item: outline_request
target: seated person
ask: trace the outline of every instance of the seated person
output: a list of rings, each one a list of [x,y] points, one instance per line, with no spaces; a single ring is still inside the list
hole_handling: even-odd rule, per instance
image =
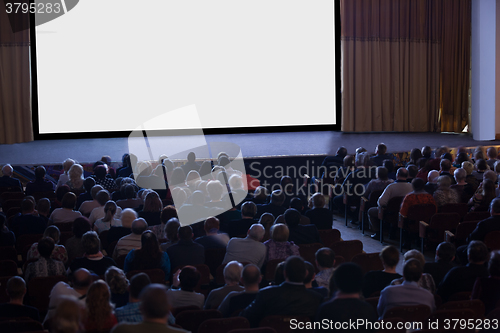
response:
[[[67,251],[67,263],[71,263],[75,258],[84,256],[84,252],[82,244],[82,237],[86,232],[91,230],[90,223],[86,217],[81,217],[76,219],[73,223],[73,229],[72,227],[73,236],[66,240],[65,247]]]
[[[263,226],[259,224],[253,224],[247,232],[247,238],[232,238],[228,243],[223,263],[227,263],[231,261],[248,262],[257,265],[260,269],[263,265],[266,257],[266,247],[261,241],[265,232]]]
[[[194,266],[186,266],[174,274],[173,278],[172,289],[167,290],[167,294],[171,305],[173,308],[193,305],[198,306],[201,310],[203,307],[205,298],[203,294],[197,293],[194,290],[201,278],[200,272]],[[173,288],[180,288],[181,289],[175,289]]]
[[[421,277],[418,281],[419,287],[426,289],[433,294],[436,292],[436,286],[432,276],[426,273],[421,273]],[[417,250],[413,249],[408,251],[404,255],[404,262],[405,262],[411,259],[415,259],[419,261],[423,269],[425,262],[425,258],[421,252]],[[405,279],[401,278],[392,281],[390,285],[399,285],[403,283]]]
[[[455,246],[451,243],[445,242],[441,242],[438,246],[436,250],[435,258],[435,262],[426,262],[423,269],[424,273],[430,274],[433,278],[435,285],[439,285],[449,270],[456,266],[453,262],[455,258]]]
[[[485,314],[488,315],[492,311],[498,307],[498,303],[500,299],[500,251],[492,251],[490,257],[488,265],[489,276],[476,279],[472,292],[471,299],[479,299],[484,303],[485,307]]]
[[[23,300],[26,293],[26,286],[25,282],[22,277],[16,276],[12,276],[7,282],[6,288],[6,292],[9,297],[9,302],[7,303],[0,304],[0,312],[1,316],[7,318],[11,318],[28,317],[36,321],[40,321],[39,313],[37,309],[33,307],[29,306],[23,304]]]
[[[29,282],[32,278],[37,277],[44,277],[60,275],[65,275],[66,271],[64,265],[61,261],[51,259],[51,256],[54,249],[55,244],[53,239],[49,237],[41,239],[38,243],[38,251],[40,255],[37,261],[28,264],[25,273],[25,280]]]
[[[227,244],[229,241],[229,236],[224,233],[219,233],[219,220],[215,217],[210,217],[204,221],[204,229],[206,233],[206,236],[199,237],[195,239],[195,242],[202,245],[205,249],[222,248],[226,248]]]
[[[22,189],[22,185],[20,181],[16,178],[13,178],[13,169],[11,165],[7,164],[2,167],[2,177],[0,177],[0,187],[16,187]]]
[[[316,322],[321,322],[326,318],[332,326],[336,323],[341,323],[360,320],[373,323],[377,321],[377,315],[373,307],[361,299],[361,289],[363,281],[363,271],[359,266],[353,263],[343,263],[335,271],[331,280],[338,291],[336,293],[333,299],[321,305],[316,316]],[[343,329],[342,332],[358,332],[358,330],[352,329]],[[366,329],[368,330],[359,330],[365,332],[375,332],[375,330]]]
[[[53,183],[45,178],[46,174],[46,169],[42,166],[38,166],[35,170],[35,180],[29,182],[26,186],[25,194],[28,196],[38,192],[45,192],[54,191],[55,187]]]
[[[77,218],[82,217],[81,213],[73,210],[76,204],[76,196],[73,192],[69,192],[63,195],[61,207],[54,210],[50,216],[50,223],[58,223],[73,222]]]
[[[231,292],[238,292],[244,290],[239,284],[243,268],[243,266],[241,263],[234,261],[230,261],[224,268],[223,272],[225,284],[225,286],[211,290],[205,302],[204,309],[217,309],[227,295]]]
[[[289,229],[290,233],[288,240],[298,245],[305,244],[317,243],[321,243],[321,242],[318,230],[316,226],[312,224],[310,225],[300,225],[300,213],[295,209],[290,208],[286,210],[284,214],[285,222]]]
[[[436,309],[434,297],[431,292],[418,286],[418,281],[420,280],[422,273],[422,264],[416,259],[410,259],[404,263],[403,273],[404,281],[401,285],[391,285],[382,290],[377,307],[379,319],[383,319],[386,312],[392,308],[399,306],[423,305],[427,305],[432,313]]]
[[[311,198],[309,202],[310,209],[304,215],[310,219],[311,224],[316,225],[318,230],[328,229],[332,229],[333,216],[330,210],[326,208],[324,208],[325,204],[325,199],[322,193],[315,193]]]
[[[27,198],[22,201],[21,206],[21,214],[14,218],[10,225],[12,230],[18,239],[21,235],[28,234],[42,234],[46,228],[47,224],[35,211],[35,205],[33,201]]]
[[[7,228],[5,224],[6,224],[7,220],[6,216],[2,213],[0,213],[0,246],[14,246],[16,242],[16,239],[14,233]]]
[[[79,258],[75,258],[69,265],[68,272],[74,272],[80,268],[85,268],[99,276],[103,276],[108,268],[111,266],[117,266],[115,262],[112,258],[104,256],[100,250],[101,247],[99,238],[96,232],[92,231],[87,231],[82,237],[82,246],[84,250],[84,256]]]
[[[106,203],[110,200],[110,196],[108,191],[104,190],[102,190],[97,193],[96,198],[96,199],[99,204],[99,206],[93,209],[91,213],[90,212],[89,220],[92,224],[96,221],[105,217],[104,207]],[[121,216],[122,209],[120,207],[116,207],[116,218],[120,218]]]
[[[285,213],[286,208],[282,206],[285,201],[285,194],[279,190],[274,190],[271,195],[269,204],[262,204],[257,206],[257,216],[259,217],[265,213],[271,213],[276,219],[280,215]]]
[[[60,239],[60,233],[59,229],[55,226],[48,226],[45,230],[43,234],[43,238],[50,237],[54,242],[55,246],[53,251],[50,257],[51,259],[60,261],[64,264],[66,264],[68,260],[68,254],[64,246],[58,244]],[[27,260],[30,261],[36,259],[40,257],[38,250],[38,243],[34,243],[30,248],[27,254]]]
[[[129,295],[128,291],[129,285],[129,281],[126,276],[124,271],[119,268],[114,266],[110,266],[106,271],[105,276],[105,280],[109,288],[111,295],[111,302],[117,307],[123,306],[128,303]]]
[[[103,231],[108,230],[113,226],[121,226],[121,220],[116,218],[115,217],[117,210],[117,206],[115,202],[110,200],[105,204],[104,209],[105,216],[102,218],[97,220],[94,224],[94,231],[98,232],[100,235]]]
[[[318,250],[315,254],[316,267],[317,267],[319,271],[316,275],[315,279],[318,285],[318,286],[327,288],[329,291],[329,282],[333,273],[335,269],[334,267],[335,263],[335,254],[332,249],[327,247],[323,247]]]
[[[108,245],[118,240],[123,237],[128,235],[132,232],[131,229],[133,221],[137,218],[137,214],[134,210],[129,208],[125,208],[122,212],[120,219],[120,225],[112,226],[110,228],[107,237]]]
[[[140,301],[140,294],[144,288],[151,284],[150,278],[147,274],[143,273],[139,273],[130,278],[129,293],[129,300],[127,304],[121,307],[115,308],[115,314],[119,323],[122,322],[127,322],[134,323],[141,322],[143,318],[140,309],[141,302]]]
[[[92,201],[93,199],[91,192],[92,189],[95,185],[95,181],[92,177],[88,177],[84,179],[83,184],[83,185],[85,192],[80,194],[77,199],[76,207],[75,208],[76,210],[80,210],[81,205],[86,201]],[[87,213],[90,214],[91,210]]]
[[[132,222],[131,229],[131,234],[125,236],[119,239],[116,245],[113,253],[113,257],[115,260],[119,257],[127,254],[133,249],[141,249],[141,237],[143,232],[147,230],[148,226],[147,222],[141,218],[137,218]]]
[[[136,270],[161,269],[165,274],[165,281],[168,281],[170,277],[170,260],[166,252],[161,251],[155,234],[148,230],[141,235],[141,249],[133,249],[130,251],[125,259],[124,268],[125,273]]]
[[[288,242],[289,235],[289,231],[288,227],[284,224],[279,223],[275,224],[271,227],[271,239],[264,242],[267,250],[266,261],[277,259],[282,259],[284,260],[290,256],[294,255],[299,256],[299,247],[292,242]]]
[[[400,274],[396,273],[396,267],[399,261],[400,256],[400,252],[396,247],[392,246],[387,246],[382,249],[379,255],[385,270],[380,271],[371,271],[366,274],[363,279],[363,284],[362,291],[365,298],[372,297],[372,294],[379,292],[389,285],[393,280],[398,279],[403,277]]]
[[[240,237],[246,234],[251,225],[258,222],[254,219],[257,213],[257,207],[254,202],[249,201],[244,203],[241,207],[241,219],[237,220],[233,220],[225,225],[221,225],[221,229],[225,232],[227,232],[230,238],[235,237]]]
[[[102,186],[98,185],[93,185],[90,191],[91,197],[91,198],[81,203],[81,204],[78,209],[79,212],[83,215],[87,217],[89,217],[91,213],[94,208],[100,207],[100,205],[96,198],[97,194],[98,193],[103,190],[104,190]],[[86,183],[88,179],[90,179],[95,182],[92,178],[88,177],[85,181]]]
[[[179,241],[175,244],[169,247],[168,247],[166,251],[170,259],[172,270],[174,270],[187,265],[193,265],[204,264],[205,260],[205,248],[201,245],[193,241],[193,232],[191,226],[180,226],[178,229],[178,235]]]
[[[321,295],[326,299],[328,296],[328,289],[324,287],[315,287],[314,288],[313,283],[315,280],[316,275],[314,266],[309,262],[305,261],[307,272],[304,282],[306,289],[309,289],[319,293]]]

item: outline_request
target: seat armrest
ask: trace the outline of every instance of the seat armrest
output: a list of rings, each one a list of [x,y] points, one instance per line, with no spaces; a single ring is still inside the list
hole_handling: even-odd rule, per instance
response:
[[[455,241],[455,236],[451,231],[447,230],[446,229],[444,237],[446,242],[454,243]]]
[[[423,221],[420,221],[419,224],[419,237],[424,238],[426,237],[426,231],[429,226],[430,225]]]

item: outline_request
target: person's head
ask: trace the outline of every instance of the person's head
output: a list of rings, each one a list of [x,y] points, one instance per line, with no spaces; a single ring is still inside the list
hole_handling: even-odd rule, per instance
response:
[[[483,180],[488,179],[494,182],[498,181],[497,180],[497,175],[495,171],[492,170],[488,170],[484,172],[483,176]]]
[[[182,290],[187,291],[193,291],[194,289],[197,285],[201,277],[200,273],[195,267],[191,266],[186,266],[181,269],[181,271],[179,275],[180,286]]]
[[[445,262],[451,262],[455,257],[456,251],[455,247],[452,243],[446,242],[441,242],[438,246],[436,250],[436,259],[438,259]]]
[[[194,162],[196,158],[196,156],[194,152],[189,152],[187,156],[188,163],[189,162]]]
[[[396,173],[396,178],[399,180],[406,180],[408,177],[408,170],[406,168],[402,167],[398,169]]]
[[[56,189],[56,199],[58,202],[62,202],[63,199],[65,194],[71,192],[71,191],[70,187],[66,184],[64,184],[60,186]]]
[[[306,266],[304,261],[305,260],[298,256],[291,256],[286,259],[284,266],[284,274],[286,281],[294,283],[303,283],[307,273]]]
[[[227,284],[236,285],[239,283],[241,276],[243,268],[242,264],[236,261],[229,261],[224,268],[223,273],[224,279],[226,283]]]
[[[276,190],[271,193],[271,195],[270,202],[274,205],[279,206],[283,205],[283,204],[285,200],[285,195],[283,191],[279,190]]]
[[[391,268],[395,268],[399,262],[400,256],[400,254],[397,248],[391,245],[387,246],[385,246],[380,253],[379,256],[384,266],[384,267]]]
[[[26,292],[26,286],[25,282],[23,278],[18,276],[13,276],[7,281],[6,290],[7,294],[9,297],[11,301],[22,301]]]
[[[467,175],[471,175],[474,170],[474,164],[473,164],[469,161],[466,161],[462,162],[461,166],[465,171],[466,169]]]
[[[102,190],[97,193],[96,198],[95,198],[100,205],[103,206],[110,200],[110,196],[108,191],[106,190]]]
[[[456,156],[455,163],[461,166],[463,162],[469,161],[469,158],[466,152],[461,152],[463,153],[458,153]]]
[[[47,216],[49,215],[51,206],[50,200],[47,198],[42,198],[38,200],[38,202],[36,208],[38,212],[39,213],[44,215]]]
[[[122,223],[122,226],[126,228],[131,228],[132,226],[133,221],[137,219],[137,212],[134,210],[130,208],[127,208],[122,211],[120,219]]]
[[[151,282],[149,276],[145,273],[138,273],[131,277],[129,285],[129,294],[132,299],[137,300],[139,299],[140,295],[140,294],[147,286],[151,284]]]
[[[479,171],[483,172],[487,170],[488,168],[488,164],[487,166],[486,160],[482,159],[480,159],[476,161],[475,166],[476,170]]]
[[[241,207],[241,213],[242,217],[244,217],[253,218],[257,213],[257,208],[256,204],[250,201],[246,201],[248,202],[244,202]]]
[[[410,161],[414,163],[416,163],[421,157],[422,159],[422,154],[421,150],[417,148],[413,148],[410,153]]]
[[[247,233],[249,238],[254,239],[252,240],[259,241],[259,242],[263,239],[265,232],[265,231],[264,227],[260,224],[254,224],[252,225],[251,225]]]
[[[411,164],[406,167],[408,171],[408,174],[409,178],[415,178],[418,173],[418,168],[415,164]]]
[[[127,292],[129,285],[129,281],[126,276],[123,270],[119,268],[114,266],[110,266],[105,273],[105,280],[109,287],[111,293],[118,294],[123,294]]]
[[[158,193],[154,191],[150,191],[146,196],[144,204],[143,211],[154,212],[161,212],[163,208],[163,206],[162,202],[159,197]]]
[[[160,251],[158,240],[156,236],[152,231],[148,230],[147,230],[142,233],[141,238],[141,247],[140,251],[143,252],[147,253],[153,256],[157,255]]]
[[[78,299],[74,296],[61,295],[60,298],[51,321],[51,332],[58,333],[76,333],[80,332],[82,326],[81,322],[82,310],[82,306],[78,303]]]
[[[108,221],[115,215],[117,210],[117,206],[115,202],[111,200],[109,202],[108,200],[104,206],[104,210],[105,216],[107,218],[107,222]]]
[[[497,160],[494,164],[493,169],[497,174],[500,174],[500,160]]]
[[[425,186],[425,182],[423,179],[419,178],[414,178],[412,181],[412,185],[413,191],[417,192],[422,191],[423,191]]]
[[[452,153],[447,152],[441,155],[441,160],[448,160],[450,163],[450,169],[451,167],[451,162],[453,162],[453,158],[451,154]],[[442,165],[441,168],[443,170],[444,170]]]
[[[274,283],[275,285],[279,285],[284,282],[285,282],[284,269],[284,267],[285,261],[283,261],[279,263],[276,268],[274,278]]]
[[[217,233],[219,230],[220,222],[218,218],[214,217],[210,217],[206,219],[204,223],[204,229],[207,234],[212,233]]]
[[[310,199],[314,208],[323,208],[325,205],[325,199],[323,194],[319,192],[317,193],[315,193]]]
[[[170,242],[175,243],[179,240],[178,235],[178,231],[180,227],[180,223],[178,219],[174,217],[168,220],[165,226],[165,233],[166,237]]]
[[[122,187],[125,199],[133,199],[137,197],[136,188],[133,184],[127,183],[125,183]]]
[[[147,230],[148,226],[148,225],[145,219],[141,218],[136,218],[132,223],[131,230],[133,234],[138,235],[142,235],[143,232]]]
[[[441,190],[446,190],[450,189],[451,183],[451,178],[447,176],[439,176],[437,182],[438,185]]]
[[[404,254],[404,260],[405,262],[411,259],[415,259],[419,261],[422,268],[425,264],[425,258],[421,252],[417,250],[413,249],[414,250],[410,250]]]
[[[241,276],[241,281],[243,285],[247,288],[253,286],[258,286],[261,281],[262,277],[260,270],[256,265],[252,264],[248,264],[242,269]]]
[[[34,212],[35,206],[34,202],[33,201],[28,199],[24,199],[21,203],[21,213],[24,214],[30,214]]]
[[[140,307],[141,314],[143,315],[144,321],[163,319],[166,324],[170,311],[170,303],[168,298],[167,289],[165,285],[159,284],[150,284],[144,288],[140,294],[140,298],[141,302]]]
[[[287,226],[285,224],[280,223],[273,225],[270,230],[271,236],[271,238],[276,242],[284,242],[288,241],[289,234],[289,230]]]
[[[182,185],[185,183],[186,175],[183,169],[179,167],[175,167],[172,171],[172,172],[168,180],[169,185],[171,186],[175,186]]]
[[[300,212],[295,209],[291,208],[285,211],[284,216],[285,222],[289,228],[293,228],[299,225],[301,216]]]
[[[500,277],[500,251],[496,250],[491,252],[490,257],[488,264],[488,269],[491,277]]]
[[[178,229],[178,237],[180,240],[187,241],[192,239],[194,235],[193,232],[192,227],[188,225],[189,226],[180,226]]]
[[[94,231],[87,231],[82,237],[82,246],[84,251],[86,255],[91,255],[99,253],[100,249],[100,240],[97,233]]]
[[[336,155],[343,158],[344,157],[347,155],[347,149],[344,147],[342,146],[337,149]]]
[[[376,148],[375,153],[379,155],[384,155],[387,151],[387,146],[383,143],[379,143]]]
[[[459,183],[465,181],[465,180],[467,176],[467,172],[462,168],[457,168],[454,172],[454,177],[458,184]]]
[[[355,156],[351,155],[346,155],[343,160],[343,166],[350,168],[355,166]]]
[[[55,246],[54,240],[49,237],[45,237],[40,240],[39,240],[37,248],[39,253],[40,253],[40,256],[46,259],[49,259]]]
[[[498,155],[498,152],[496,148],[494,147],[489,147],[487,150],[487,155],[489,159],[496,159]]]
[[[85,299],[87,312],[87,320],[91,320],[97,327],[106,323],[109,318],[112,314],[113,307],[110,301],[110,291],[108,285],[102,280],[97,280],[91,284],[87,292],[87,295]]]
[[[215,180],[217,181],[210,181],[207,185],[207,190],[209,197],[211,201],[219,201],[221,200],[224,188],[220,181]]]
[[[83,167],[79,164],[73,164],[70,168],[68,172],[69,179],[74,182],[76,181],[80,181],[80,183],[83,179]]]
[[[390,173],[394,171],[394,163],[392,159],[387,159],[383,160],[382,166],[386,168],[388,173]]]
[[[489,209],[491,215],[499,215],[500,213],[500,198],[496,198],[491,201]]]
[[[469,243],[467,250],[468,257],[469,263],[476,264],[483,264],[487,261],[488,257],[488,250],[486,246],[483,242],[474,240]]]
[[[186,184],[191,185],[195,184],[196,182],[201,180],[200,174],[196,170],[193,170],[189,171],[186,177]]]
[[[424,158],[430,158],[432,153],[432,148],[429,146],[424,146],[422,149],[422,154]]]
[[[45,178],[46,173],[46,169],[42,166],[38,166],[35,170],[35,176],[36,180],[41,180]]]
[[[169,206],[164,207],[161,214],[160,218],[162,223],[166,224],[170,219],[175,217],[176,219],[178,216],[177,211],[175,207],[171,205],[167,205]]]
[[[355,157],[355,165],[358,167],[367,166],[369,162],[370,158],[369,154],[366,152],[360,152],[362,153],[357,153]]]
[[[495,191],[496,189],[495,182],[489,179],[485,179],[487,180],[483,180],[482,185],[483,183],[483,190],[482,192],[483,198],[488,198],[491,200],[496,197],[496,193]]]
[[[79,217],[74,220],[72,230],[75,237],[75,238],[80,239],[87,232],[91,230],[90,221],[85,217]]]
[[[107,173],[107,169],[105,165],[101,164],[96,166],[93,171],[94,171],[94,175],[95,175],[97,179],[103,179],[105,178]]]
[[[50,237],[54,242],[54,244],[58,244],[60,239],[60,231],[58,227],[54,225],[49,225],[45,230],[43,234],[43,237]]]
[[[271,226],[274,222],[274,217],[272,214],[268,213],[263,213],[265,214],[262,214],[259,220],[259,224],[261,224],[267,230],[269,230]]]
[[[364,276],[363,271],[360,266],[354,263],[349,262],[339,265],[335,270],[332,277],[334,283],[337,288],[341,293],[346,294],[359,294],[361,290]]]
[[[264,201],[266,198],[268,194],[268,192],[266,188],[262,186],[258,186],[255,190],[254,193],[254,198],[259,200]]]
[[[303,207],[303,203],[301,199],[297,197],[295,197],[290,200],[290,207],[288,208],[292,208],[295,209],[299,211],[303,211],[301,210],[305,207]]]
[[[191,196],[191,203],[196,206],[204,206],[205,202],[205,196],[203,192],[199,190],[195,190]]]
[[[91,285],[92,281],[92,277],[90,273],[87,269],[83,268],[80,268],[73,273],[71,277],[72,284],[74,289],[77,290],[87,290],[90,285]]]
[[[415,259],[410,259],[406,261],[405,261],[403,269],[403,276],[405,280],[405,281],[412,282],[418,282],[422,275],[423,271],[423,266],[419,260]]]
[[[13,169],[11,165],[9,164],[7,164],[2,167],[2,174],[5,176],[11,177],[13,173]]]
[[[431,183],[437,183],[437,180],[439,176],[439,172],[435,170],[432,170],[428,172],[428,182]]]
[[[315,259],[318,267],[320,269],[332,268],[334,266],[335,262],[335,255],[334,251],[330,248],[326,247],[323,247],[316,251],[315,255]]]
[[[387,168],[383,167],[384,166],[378,166],[376,170],[376,177],[381,180],[388,180],[388,172]]]

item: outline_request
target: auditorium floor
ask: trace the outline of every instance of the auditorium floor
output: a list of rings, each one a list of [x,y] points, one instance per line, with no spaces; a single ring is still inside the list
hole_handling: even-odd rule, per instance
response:
[[[238,134],[207,135],[203,138],[208,142],[230,142],[239,146],[243,157],[266,157],[312,155],[333,155],[339,146],[345,146],[350,153],[358,147],[364,147],[372,152],[378,143],[383,142],[387,145],[390,152],[409,152],[412,148],[427,145],[434,147],[445,145],[452,148],[460,146],[473,147],[480,145],[500,145],[500,141],[476,141],[468,134],[424,133],[347,133],[335,131],[313,131],[309,132],[289,132]],[[68,157],[75,159],[82,163],[92,163],[104,155],[110,155],[113,161],[120,161],[123,154],[129,151],[127,138],[105,138],[100,139],[39,140],[27,143],[7,145],[0,145],[0,164],[9,163],[16,165],[49,164],[59,163]],[[165,147],[186,144],[190,141],[188,136],[171,136],[167,137],[149,137],[151,144],[159,143]]]

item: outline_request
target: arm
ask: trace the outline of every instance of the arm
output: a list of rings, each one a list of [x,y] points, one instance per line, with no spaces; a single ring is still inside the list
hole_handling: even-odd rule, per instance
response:
[[[126,273],[130,271],[131,269],[131,265],[135,255],[135,249],[132,249],[127,255],[125,259],[124,266],[124,272]]]
[[[161,261],[161,269],[164,271],[165,275],[165,281],[168,281],[169,279],[171,267],[170,260],[166,252],[163,252]]]
[[[391,187],[390,185],[386,187],[382,194],[379,198],[377,202],[379,207],[383,207],[386,206],[391,196],[391,191],[392,193]]]
[[[267,312],[265,307],[266,303],[262,296],[262,292],[259,292],[257,295],[255,300],[248,306],[243,311],[240,315],[248,319],[250,323],[251,327],[256,328],[259,324],[263,317],[264,318]]]
[[[381,319],[385,309],[386,305],[385,293],[383,292],[382,292],[379,298],[379,301],[377,307],[377,311],[379,318],[380,319]]]

